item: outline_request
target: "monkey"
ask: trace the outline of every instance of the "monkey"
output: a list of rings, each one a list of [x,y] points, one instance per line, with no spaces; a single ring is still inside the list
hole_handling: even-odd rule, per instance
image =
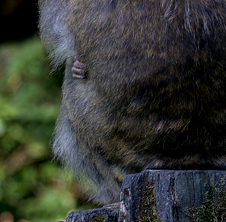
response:
[[[56,70],[61,64],[65,64],[65,74],[62,89],[62,103],[54,132],[52,145],[54,154],[66,167],[70,167],[75,177],[79,179],[87,191],[89,198],[98,203],[105,204],[119,201],[120,189],[123,177],[127,174],[134,174],[146,169],[171,169],[175,170],[202,169],[226,169],[226,0],[66,0],[39,0],[40,16],[39,22],[41,38],[49,53],[49,58]],[[89,75],[83,73],[84,64]],[[83,64],[80,68],[77,61]]]

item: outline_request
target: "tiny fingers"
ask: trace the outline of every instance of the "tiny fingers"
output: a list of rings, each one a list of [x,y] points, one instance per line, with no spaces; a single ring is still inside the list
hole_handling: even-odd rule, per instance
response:
[[[82,69],[86,68],[85,67],[84,63],[82,63],[77,60],[74,62],[74,67]]]
[[[78,75],[73,73],[72,76],[73,78],[78,79],[86,79],[86,76]]]
[[[81,69],[75,67],[71,67],[73,68],[71,69],[73,78],[82,79],[86,78],[85,74],[84,76],[84,71]]]
[[[85,71],[85,64],[78,61],[78,57],[76,55],[74,58],[75,61],[71,70],[72,72],[72,77],[76,79],[84,79],[86,78]]]

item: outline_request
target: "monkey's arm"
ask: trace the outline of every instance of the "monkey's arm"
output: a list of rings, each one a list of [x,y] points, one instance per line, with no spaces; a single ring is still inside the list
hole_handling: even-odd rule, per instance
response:
[[[67,59],[71,60],[77,52],[75,43],[75,39],[74,33],[71,33],[68,25],[69,15],[70,9],[68,1],[56,0],[39,0],[40,17],[39,20],[40,35],[44,44],[45,44],[47,50],[49,54],[49,58],[53,66],[53,69],[56,69],[60,65],[64,63]]]
[[[79,63],[77,56],[75,56],[74,59],[75,61],[73,65],[72,70],[71,68],[73,78],[78,79],[84,79],[86,78],[85,71],[85,64],[80,62]]]

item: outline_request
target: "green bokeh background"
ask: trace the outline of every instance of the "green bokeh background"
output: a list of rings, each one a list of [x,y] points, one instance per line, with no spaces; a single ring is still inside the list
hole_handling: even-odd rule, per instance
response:
[[[72,178],[71,174],[65,170],[56,161],[52,161],[53,158],[49,144],[51,136],[60,107],[62,75],[50,75],[46,57],[45,51],[39,38],[35,36],[19,42],[1,43],[0,46],[0,213],[5,212],[12,214],[15,222],[48,222],[60,220],[64,220],[69,212],[73,210],[90,208],[91,206],[85,203],[84,196],[80,188]]]

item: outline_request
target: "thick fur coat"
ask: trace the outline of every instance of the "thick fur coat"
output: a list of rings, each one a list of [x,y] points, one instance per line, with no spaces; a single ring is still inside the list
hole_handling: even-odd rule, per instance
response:
[[[89,183],[91,188],[90,195],[96,202],[105,203],[119,201],[120,185],[124,175],[138,172],[146,168],[177,169],[226,169],[226,30],[226,0],[39,0],[40,12],[40,31],[42,39],[50,54],[50,58],[55,67],[65,62],[66,66],[62,97],[62,105],[54,135],[53,150],[55,155],[67,166],[71,167],[76,177],[81,178],[81,182]],[[84,80],[73,80],[71,70],[74,55],[79,55],[79,60],[87,65],[88,73],[88,78]]]

